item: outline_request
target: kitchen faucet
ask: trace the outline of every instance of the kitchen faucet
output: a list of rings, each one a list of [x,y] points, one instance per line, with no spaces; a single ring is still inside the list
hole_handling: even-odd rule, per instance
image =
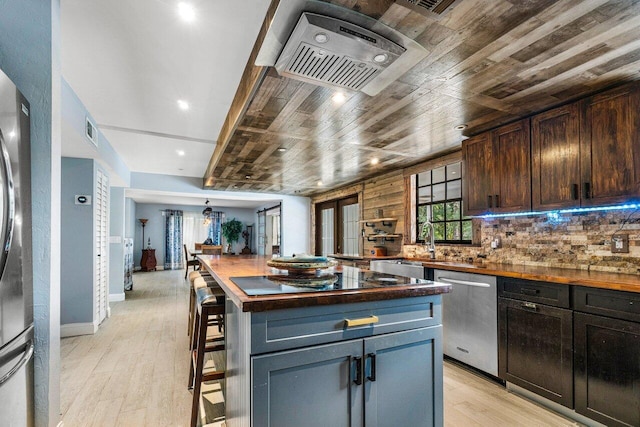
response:
[[[429,220],[425,220],[425,221],[421,226],[420,233],[420,237],[424,237],[425,227],[428,227],[430,235],[429,244],[427,245],[428,251],[432,260],[436,258],[435,249],[435,237],[434,226]]]

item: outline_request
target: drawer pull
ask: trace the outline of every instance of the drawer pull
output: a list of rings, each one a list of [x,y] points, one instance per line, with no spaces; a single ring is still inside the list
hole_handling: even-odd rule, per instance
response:
[[[344,319],[346,328],[347,327],[352,327],[368,325],[377,323],[379,322],[379,318],[375,315],[371,315],[370,317],[355,319]]]
[[[529,310],[537,311],[537,305],[533,303],[524,303],[520,306],[523,308]]]
[[[525,295],[528,295],[533,296],[538,294],[539,293],[539,289],[533,289],[525,288],[521,288],[521,293]]]

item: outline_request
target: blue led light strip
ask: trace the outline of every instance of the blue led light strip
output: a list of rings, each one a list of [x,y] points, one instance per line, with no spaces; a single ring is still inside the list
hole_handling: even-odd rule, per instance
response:
[[[532,215],[546,215],[554,217],[560,214],[569,213],[578,213],[602,211],[624,210],[631,209],[640,209],[640,204],[634,203],[632,204],[628,204],[612,206],[591,207],[585,208],[576,208],[556,210],[550,211],[528,212],[498,214],[490,214],[479,216],[479,218],[487,219],[505,217],[531,216]]]

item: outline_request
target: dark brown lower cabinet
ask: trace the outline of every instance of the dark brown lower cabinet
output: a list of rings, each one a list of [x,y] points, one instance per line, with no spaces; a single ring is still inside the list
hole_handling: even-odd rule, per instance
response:
[[[572,339],[573,329],[573,312],[568,309],[554,307],[522,300],[499,298],[499,377],[505,380],[569,408],[573,408],[573,343]]]
[[[640,323],[575,312],[574,323],[575,370],[575,411],[608,426],[640,426]]]

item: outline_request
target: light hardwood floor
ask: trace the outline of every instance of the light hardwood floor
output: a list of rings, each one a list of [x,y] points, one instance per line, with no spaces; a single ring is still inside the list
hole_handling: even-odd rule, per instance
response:
[[[96,335],[66,338],[61,342],[61,385],[62,417],[65,427],[148,426],[187,426],[190,414],[191,394],[187,389],[189,358],[187,333],[188,285],[184,278],[184,270],[135,273],[133,291],[126,293],[126,301],[111,303],[111,317],[104,321]],[[445,362],[445,425],[449,427],[468,426],[570,426],[579,425],[514,394],[509,393],[502,387],[453,364]],[[220,411],[220,402],[207,403],[206,408]]]

